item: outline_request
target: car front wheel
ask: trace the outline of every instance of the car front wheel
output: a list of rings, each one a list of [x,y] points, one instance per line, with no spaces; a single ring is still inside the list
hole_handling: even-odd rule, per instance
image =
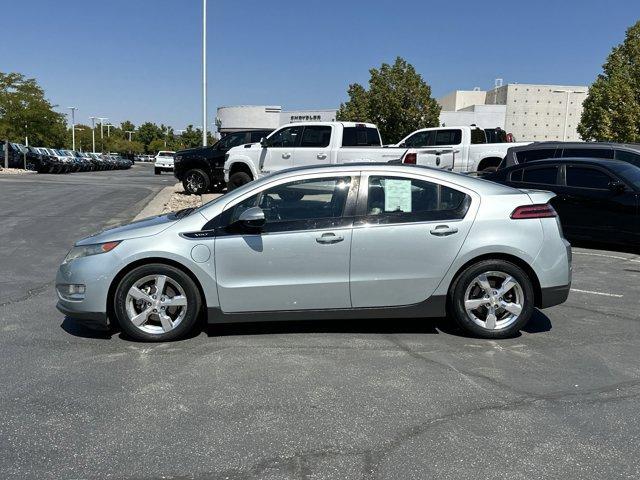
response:
[[[230,177],[227,187],[229,192],[243,185],[252,181],[251,177],[248,173],[240,171],[240,172],[233,173]]]
[[[165,341],[177,339],[187,334],[195,325],[201,306],[201,300],[198,288],[189,275],[177,268],[162,264],[151,264],[137,267],[123,277],[116,289],[113,302],[115,316],[123,331],[135,339],[147,341]]]
[[[203,170],[199,169],[192,169],[186,172],[183,182],[183,187],[187,193],[195,195],[199,195],[207,192],[209,188],[210,182],[208,175]]]
[[[512,337],[529,322],[534,308],[534,289],[530,278],[521,268],[510,262],[496,259],[482,261],[470,266],[459,275],[450,293],[450,303],[455,320],[464,330],[478,337],[494,339]]]

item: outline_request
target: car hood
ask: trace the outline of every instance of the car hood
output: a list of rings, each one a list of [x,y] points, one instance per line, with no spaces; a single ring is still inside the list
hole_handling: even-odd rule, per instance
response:
[[[105,229],[82,239],[75,243],[77,246],[86,245],[137,238],[156,235],[167,229],[178,221],[173,212],[172,214],[161,215],[143,219],[130,223]]]

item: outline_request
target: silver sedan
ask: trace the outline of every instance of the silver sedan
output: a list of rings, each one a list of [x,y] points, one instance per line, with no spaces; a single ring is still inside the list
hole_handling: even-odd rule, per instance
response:
[[[528,322],[535,307],[544,308],[566,301],[571,283],[571,256],[569,244],[563,237],[556,213],[548,202],[553,196],[551,192],[519,190],[459,174],[415,166],[376,164],[352,164],[339,166],[311,167],[284,171],[247,184],[195,210],[189,209],[113,228],[78,241],[60,266],[56,281],[59,310],[69,317],[100,324],[117,323],[130,337],[150,341],[165,341],[185,336],[202,317],[210,323],[269,320],[343,318],[450,317],[470,334],[487,338],[511,337]]]

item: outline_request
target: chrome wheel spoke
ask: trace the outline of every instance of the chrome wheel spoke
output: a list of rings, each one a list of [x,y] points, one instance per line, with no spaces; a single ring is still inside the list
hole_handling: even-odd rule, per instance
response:
[[[522,306],[520,304],[511,302],[502,302],[501,305],[502,308],[514,315],[518,315],[520,314],[522,310]]]
[[[146,293],[141,290],[137,287],[136,286],[132,286],[129,291],[129,295],[135,299],[138,300],[142,300],[146,302],[151,302],[151,297]]]
[[[165,275],[158,275],[155,280],[156,294],[157,295],[161,295],[163,294],[167,278]]]
[[[174,323],[172,319],[166,313],[162,312],[159,316],[162,328],[164,332],[168,332],[174,328]]]
[[[469,299],[465,301],[465,308],[468,310],[474,310],[485,304],[487,302],[485,298],[480,298],[478,299]]]
[[[136,326],[139,327],[143,325],[148,319],[148,318],[152,311],[152,308],[147,308],[140,313],[131,318],[131,322]]]
[[[494,330],[496,327],[496,318],[495,311],[493,307],[491,307],[488,312],[486,317],[485,324],[486,328],[490,330]]]
[[[504,280],[501,286],[498,291],[499,295],[499,296],[503,296],[510,290],[515,286],[517,285],[517,282],[511,276],[507,276]]]
[[[487,277],[485,274],[481,274],[483,275],[478,276],[476,280],[477,284],[482,288],[485,293],[490,294],[491,294],[492,290],[491,286]]]
[[[169,298],[167,298],[163,301],[161,303],[162,306],[168,307],[187,306],[187,298],[184,296],[180,295],[176,295],[176,296]]]

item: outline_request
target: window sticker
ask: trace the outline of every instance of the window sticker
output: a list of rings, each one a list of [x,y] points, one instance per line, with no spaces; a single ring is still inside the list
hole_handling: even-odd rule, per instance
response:
[[[384,182],[385,204],[385,212],[412,212],[411,180],[385,179]]]

